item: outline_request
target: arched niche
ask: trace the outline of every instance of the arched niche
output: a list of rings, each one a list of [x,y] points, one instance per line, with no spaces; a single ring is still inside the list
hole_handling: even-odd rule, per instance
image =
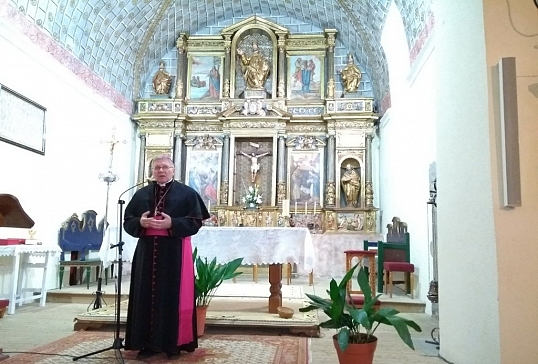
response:
[[[354,208],[358,208],[362,206],[362,201],[363,177],[362,179],[363,171],[363,167],[360,160],[352,157],[347,157],[340,162],[339,167],[339,182],[340,192],[339,197],[340,207]]]

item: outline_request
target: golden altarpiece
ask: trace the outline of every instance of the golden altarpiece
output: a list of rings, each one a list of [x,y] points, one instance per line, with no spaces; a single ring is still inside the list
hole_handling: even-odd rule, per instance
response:
[[[163,70],[162,63],[153,78],[154,97],[136,100],[137,110],[133,118],[139,126],[140,148],[138,181],[150,177],[149,161],[157,154],[169,154],[175,162],[175,178],[198,190],[213,216],[206,224],[224,226],[305,226],[317,233],[376,232],[376,209],[373,205],[372,166],[372,142],[374,126],[378,118],[373,109],[373,98],[354,97],[361,76],[350,55],[348,66],[341,70],[335,70],[334,50],[337,31],[330,28],[319,34],[291,34],[285,27],[254,16],[222,30],[218,36],[191,36],[181,33],[177,40],[177,77],[172,77]],[[252,209],[245,199],[251,186],[261,197]],[[335,98],[335,79],[345,83],[344,97]]]

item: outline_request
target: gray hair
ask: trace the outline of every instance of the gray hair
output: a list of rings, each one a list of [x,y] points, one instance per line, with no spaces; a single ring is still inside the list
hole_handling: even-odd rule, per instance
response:
[[[151,160],[151,166],[153,166],[156,161],[160,161],[164,160],[168,161],[171,165],[172,167],[174,166],[174,162],[173,161],[170,157],[169,155],[163,154],[164,155],[159,155],[155,157]]]

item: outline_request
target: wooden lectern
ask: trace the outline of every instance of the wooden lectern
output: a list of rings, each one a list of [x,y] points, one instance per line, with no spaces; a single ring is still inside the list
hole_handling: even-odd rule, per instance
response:
[[[34,226],[34,221],[26,214],[17,198],[15,196],[7,194],[0,194],[0,227],[28,228],[29,229]],[[0,361],[8,358],[9,356],[2,353],[3,348],[0,348]]]

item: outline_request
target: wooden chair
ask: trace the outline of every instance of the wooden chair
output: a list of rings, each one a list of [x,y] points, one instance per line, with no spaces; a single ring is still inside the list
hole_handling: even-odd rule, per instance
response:
[[[65,267],[76,268],[81,267],[85,268],[85,278],[89,290],[90,276],[92,267],[96,267],[97,271],[101,266],[101,261],[98,257],[93,259],[88,257],[91,251],[99,251],[103,240],[104,224],[104,219],[97,224],[96,219],[97,213],[91,209],[82,213],[82,219],[81,221],[75,213],[63,223],[59,231],[59,245],[62,250],[60,255],[59,270],[59,288],[62,288]],[[71,253],[71,260],[65,260],[66,251]],[[105,280],[107,280],[108,270],[105,270]]]
[[[407,230],[407,224],[403,222],[397,217],[393,217],[392,222],[387,225],[387,229],[386,242],[378,241],[373,241],[363,240],[363,250],[373,250],[377,251],[377,260],[376,265],[378,268],[377,274],[378,292],[385,292],[387,283],[392,286],[392,283],[401,283],[396,281],[389,284],[389,275],[392,279],[392,274],[388,273],[385,278],[385,263],[389,262],[410,263],[410,236]],[[412,286],[411,279],[413,278],[414,266],[409,265],[405,266],[393,264],[389,266],[389,272],[396,272],[403,268],[403,272],[410,276],[405,282],[407,287],[406,289],[409,294]]]
[[[392,277],[392,273],[397,272],[403,272],[406,277],[404,281],[406,288],[406,292],[411,294],[412,298],[413,279],[414,265],[410,263],[410,236],[407,230],[407,225],[400,221],[399,217],[394,217],[391,224],[387,225],[388,230],[386,242],[377,242],[378,262],[379,266],[384,268],[378,270],[378,290],[386,292],[390,285],[390,294],[392,298],[392,287],[394,283],[401,283],[393,281]]]

